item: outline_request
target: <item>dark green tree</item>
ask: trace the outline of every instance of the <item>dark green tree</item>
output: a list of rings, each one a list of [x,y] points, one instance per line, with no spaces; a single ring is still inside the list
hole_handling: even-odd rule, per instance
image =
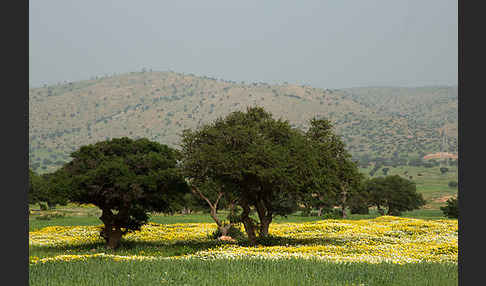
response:
[[[205,125],[194,131],[190,130],[184,130],[182,138],[182,166],[185,175],[193,187],[200,188],[210,180],[220,187],[215,189],[214,197],[218,197],[219,193],[228,198],[234,198],[241,211],[238,215],[238,220],[242,222],[250,242],[255,243],[258,235],[262,237],[268,236],[268,229],[273,217],[288,215],[296,210],[303,193],[314,185],[318,183],[316,154],[308,143],[306,138],[298,131],[293,129],[287,121],[273,119],[271,114],[260,107],[253,107],[244,112],[233,112],[224,118],[220,118],[210,124]],[[253,219],[250,215],[253,211],[257,213],[258,220]]]
[[[66,178],[65,174],[60,171],[39,175],[29,169],[29,184],[28,203],[46,203],[50,209],[58,205],[67,205],[68,199],[66,192],[68,187],[65,184],[67,178]]]
[[[458,198],[449,198],[446,202],[446,206],[442,207],[440,207],[441,210],[444,214],[446,216],[449,218],[458,218],[459,216]]]
[[[36,173],[29,168],[29,180],[28,199],[28,203],[30,204],[34,204],[41,201],[42,197],[41,190],[42,186],[41,186],[43,182],[41,176]]]
[[[63,186],[69,186],[69,197],[72,202],[94,204],[102,210],[101,221],[105,224],[100,234],[105,240],[109,248],[117,248],[122,236],[130,231],[138,230],[148,221],[148,212],[171,212],[184,206],[183,195],[188,192],[188,187],[177,168],[179,153],[170,147],[144,139],[133,140],[125,137],[100,142],[82,147],[70,155],[74,159],[66,164],[60,171],[70,178]]]
[[[338,135],[334,134],[332,124],[327,119],[317,119],[315,118],[310,121],[310,127],[306,134],[311,144],[318,153],[318,170],[321,180],[320,185],[321,189],[314,189],[311,199],[322,201],[321,207],[328,205],[331,202],[341,207],[341,216],[346,219],[346,211],[349,206],[349,198],[357,194],[360,188],[363,179],[363,175],[359,171],[357,163],[351,160],[351,156],[345,148],[345,145]]]
[[[389,176],[369,179],[366,183],[365,189],[368,195],[370,205],[376,206],[378,211],[381,215],[385,215],[385,209],[387,215],[400,216],[403,211],[409,211],[420,208],[421,206],[425,205],[425,201],[420,193],[417,193],[415,183],[397,175]]]
[[[441,167],[440,170],[441,174],[444,174],[450,170],[446,167]]]
[[[385,175],[386,176],[389,170],[389,168],[384,168],[382,169],[383,175]]]
[[[369,209],[370,205],[369,200],[369,193],[366,192],[363,187],[362,187],[349,198],[349,203],[350,213],[353,214],[369,214]]]

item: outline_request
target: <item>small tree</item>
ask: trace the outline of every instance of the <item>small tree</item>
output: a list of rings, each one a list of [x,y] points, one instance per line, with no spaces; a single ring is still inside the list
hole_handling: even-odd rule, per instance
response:
[[[417,193],[415,183],[397,175],[382,177],[370,179],[366,184],[366,191],[368,194],[370,204],[377,207],[378,211],[381,215],[385,215],[385,209],[387,210],[386,214],[389,215],[399,216],[404,211],[409,211],[420,208],[422,206],[426,204],[421,194]]]
[[[64,185],[70,187],[69,196],[72,202],[94,204],[102,210],[101,221],[105,224],[100,234],[105,240],[109,248],[117,248],[122,236],[130,231],[138,230],[148,221],[148,211],[172,211],[183,206],[182,198],[184,194],[188,192],[188,187],[176,168],[179,155],[177,151],[161,144],[144,139],[133,140],[126,138],[113,139],[82,147],[70,155],[74,159],[67,164],[59,171],[70,177]]]
[[[389,168],[384,168],[382,169],[383,175],[385,175],[386,176],[389,170]]]
[[[322,201],[324,207],[332,201],[341,208],[341,216],[346,219],[346,210],[349,206],[349,198],[355,195],[359,188],[363,177],[359,171],[357,163],[353,162],[350,155],[345,148],[345,144],[337,135],[333,133],[332,125],[327,119],[312,119],[310,122],[310,127],[306,134],[310,142],[318,152],[318,163],[320,176],[323,181],[320,185],[322,189],[316,189],[311,192],[313,199]]]
[[[444,174],[450,170],[446,167],[441,167],[440,170],[441,174]]]
[[[442,207],[440,207],[441,210],[444,214],[446,216],[449,218],[458,218],[459,216],[458,198],[450,198],[445,202],[447,203],[446,206]]]
[[[47,173],[48,174],[39,175],[29,169],[29,183],[28,202],[32,204],[33,203],[46,203],[51,208],[58,204],[61,205],[66,205],[68,201],[64,184],[66,180],[65,174],[61,172]]]

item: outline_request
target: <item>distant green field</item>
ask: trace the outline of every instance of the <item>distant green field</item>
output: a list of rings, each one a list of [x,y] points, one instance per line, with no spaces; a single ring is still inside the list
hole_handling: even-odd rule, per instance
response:
[[[445,202],[439,200],[457,194],[458,189],[449,187],[448,185],[450,181],[458,182],[458,171],[457,167],[451,166],[446,167],[450,170],[444,174],[441,174],[440,167],[424,168],[426,167],[397,166],[396,168],[390,167],[387,175],[399,175],[411,180],[416,183],[417,189],[418,192],[423,194],[424,198],[427,202],[426,208],[439,210],[441,206],[445,206]],[[361,168],[360,171],[368,177],[372,167],[367,168]],[[385,176],[384,175],[381,169],[375,173],[373,177]]]

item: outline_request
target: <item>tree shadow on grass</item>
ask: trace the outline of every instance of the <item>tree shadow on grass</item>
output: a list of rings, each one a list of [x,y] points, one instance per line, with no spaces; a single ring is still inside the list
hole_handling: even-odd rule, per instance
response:
[[[225,243],[217,240],[199,241],[180,241],[173,243],[169,243],[161,241],[149,242],[142,242],[126,240],[122,239],[118,248],[113,250],[113,249],[108,248],[104,242],[89,243],[74,245],[50,246],[31,246],[29,249],[30,256],[34,256],[43,257],[70,254],[78,255],[81,254],[90,254],[101,253],[126,256],[138,255],[149,256],[157,256],[164,257],[177,256],[194,253],[202,250],[206,250],[223,244]]]
[[[286,246],[309,245],[334,245],[339,246],[344,245],[350,241],[349,239],[343,240],[345,239],[327,237],[311,238],[295,238],[276,236],[270,235],[266,237],[261,237],[257,238],[257,244],[265,246]],[[249,241],[245,240],[238,243],[241,246],[251,246]]]
[[[122,239],[118,248],[114,250],[107,248],[103,241],[76,245],[50,246],[31,246],[29,250],[31,256],[46,257],[67,254],[90,254],[101,253],[126,256],[138,255],[143,256],[171,257],[192,254],[227,244],[233,244],[237,246],[248,247],[254,246],[246,238],[242,238],[233,243],[221,241],[216,239],[200,241],[189,240],[187,241],[179,241],[172,243],[165,241],[143,242]],[[349,242],[349,239],[344,240],[339,238],[321,237],[317,238],[294,238],[274,236],[269,236],[257,239],[257,245],[270,246],[287,246],[310,245],[332,245],[341,246]]]

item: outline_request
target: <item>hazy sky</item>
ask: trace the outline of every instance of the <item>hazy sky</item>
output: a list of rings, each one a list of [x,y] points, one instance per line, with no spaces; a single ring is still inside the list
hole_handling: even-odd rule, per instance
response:
[[[93,0],[30,0],[29,33],[30,85],[34,87],[58,82],[83,80],[98,75],[139,71],[144,68],[160,71],[169,70],[237,81],[278,83],[287,82],[325,88],[338,88],[368,86],[398,86],[457,85],[458,37],[458,1],[444,0],[375,0],[292,1],[248,0],[240,1],[220,0],[173,1]]]

